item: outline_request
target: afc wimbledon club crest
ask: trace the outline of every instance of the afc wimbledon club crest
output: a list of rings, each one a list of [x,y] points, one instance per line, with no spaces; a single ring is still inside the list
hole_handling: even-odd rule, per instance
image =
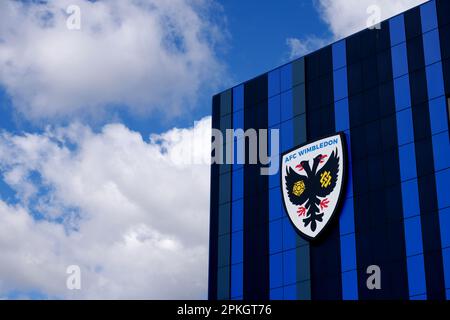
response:
[[[346,157],[345,135],[340,133],[301,146],[282,155],[281,170],[281,186],[285,208],[292,222],[304,237],[311,240],[317,238],[331,220],[338,207],[343,190],[345,173]]]

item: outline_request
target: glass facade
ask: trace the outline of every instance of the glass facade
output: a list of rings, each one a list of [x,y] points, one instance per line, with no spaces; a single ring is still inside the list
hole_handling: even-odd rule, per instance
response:
[[[434,0],[381,23],[381,29],[365,30],[226,91],[213,97],[213,127],[225,133],[225,129],[278,129],[280,133],[280,153],[311,140],[338,132],[345,132],[349,155],[346,190],[339,216],[320,241],[308,241],[299,236],[284,209],[280,187],[280,175],[264,176],[260,174],[261,164],[240,164],[234,158],[233,164],[212,164],[211,169],[211,208],[210,233],[209,298],[222,300],[261,299],[289,300],[450,299],[450,164],[449,125],[450,69],[450,1]],[[381,271],[381,290],[367,289],[367,267],[378,265]],[[223,141],[223,154],[229,151]],[[243,139],[247,147],[249,139]]]

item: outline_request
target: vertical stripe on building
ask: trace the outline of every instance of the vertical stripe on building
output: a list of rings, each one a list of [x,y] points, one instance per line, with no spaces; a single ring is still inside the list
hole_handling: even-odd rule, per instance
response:
[[[244,169],[243,164],[238,164],[237,157],[238,153],[244,150],[237,150],[238,143],[243,141],[238,141],[234,137],[234,161],[232,175],[232,188],[231,219],[231,295],[231,299],[240,301],[243,297],[243,241],[244,227],[243,223],[244,211]],[[243,85],[233,88],[233,130],[244,129],[244,90]]]
[[[358,277],[358,299],[408,299],[408,282],[405,251],[405,244],[400,176],[398,144],[392,69],[389,22],[381,22],[381,29],[365,30],[346,39],[347,74],[348,80],[348,95],[352,164],[353,199],[356,237],[356,257]],[[378,265],[382,271],[381,284],[382,290],[369,290],[365,280],[368,276],[366,272],[370,265]]]
[[[269,257],[267,253],[269,250],[269,227],[268,222],[269,212],[268,177],[260,174],[261,165],[249,164],[248,153],[244,169],[244,251],[243,278],[244,282],[243,291],[243,300],[262,300],[269,299],[270,290],[269,283]],[[268,75],[264,74],[244,84],[244,130],[253,129],[257,130],[262,129],[267,129],[268,125]],[[246,141],[246,150],[249,150],[248,141]]]
[[[446,97],[439,98],[429,103],[430,110],[431,124],[433,135],[447,131],[447,135],[450,139],[449,129],[450,113],[450,77],[450,1],[444,0],[438,0],[436,3],[437,5],[439,28],[442,65],[443,67]],[[440,213],[440,220],[441,238],[443,253],[444,272],[446,287],[446,294],[447,300],[450,300],[450,233],[447,231],[450,230],[450,202],[446,192],[448,183],[450,176],[448,169],[436,174],[436,178],[438,194],[438,202]],[[448,146],[449,140],[445,140],[444,135],[439,135],[440,139],[432,144],[446,143],[447,157],[447,162],[449,158],[448,151]],[[447,112],[443,111],[446,107]]]
[[[348,105],[348,98],[346,50],[346,42],[343,40],[333,45],[333,68],[335,123],[336,131],[345,133],[348,151],[347,189],[345,195],[345,199],[339,221],[340,231],[341,268],[342,274],[342,298],[345,300],[358,300],[358,295],[357,272],[355,234],[355,227],[353,203],[352,167],[350,150],[350,127]]]
[[[394,82],[394,90],[396,101],[396,114],[399,151],[400,169],[402,186],[403,211],[406,249],[409,292],[410,299],[421,299],[426,298],[426,288],[421,226],[417,179],[416,162],[414,143],[414,133],[412,117],[411,100],[409,86],[408,63],[404,20],[404,16],[400,15],[390,20],[390,28],[392,52],[392,63]]]
[[[428,102],[433,95],[432,91],[428,94],[427,85],[427,73],[431,66],[426,65],[424,45],[424,38],[422,28],[421,9],[418,7],[404,13],[407,44],[407,50],[413,124],[414,130],[414,146],[418,181],[420,212],[420,217],[422,233],[427,295],[427,299],[445,299],[445,291],[441,245],[436,185],[433,150],[431,135],[430,116]],[[424,21],[424,28],[428,29],[428,25],[431,21]]]
[[[305,62],[304,58],[300,58],[292,63],[292,77],[293,113],[293,140],[294,146],[297,146],[307,142],[306,108],[306,96],[305,73]],[[311,300],[311,287],[310,264],[310,246],[308,241],[305,241],[301,236],[296,236],[296,260],[297,270],[296,274],[297,280],[297,299],[302,300]]]
[[[219,174],[219,195],[218,218],[218,274],[217,297],[220,300],[226,300],[230,299],[231,244],[231,202],[232,164],[224,164],[220,165]],[[220,95],[220,129],[222,133],[222,137],[226,137],[226,129],[232,129],[233,125],[232,100],[232,94],[231,90],[227,90]],[[226,155],[229,151],[225,139],[223,141],[223,160],[226,161]]]
[[[213,163],[211,166],[211,177],[210,179],[211,183],[210,206],[210,220],[209,237],[210,241],[209,246],[209,265],[208,272],[209,276],[208,281],[208,296],[209,300],[217,300],[217,287],[218,279],[217,275],[218,257],[218,214],[219,180],[219,164]],[[212,128],[220,131],[220,95],[213,96],[212,111]],[[216,157],[215,153],[211,155]],[[217,152],[217,150],[213,151]]]
[[[440,226],[443,269],[445,286],[447,293],[446,298],[450,299],[449,295],[450,281],[450,243],[448,240],[448,235],[450,228],[450,210],[448,200],[448,179],[450,176],[450,148],[448,130],[448,122],[442,121],[447,116],[446,112],[447,106],[446,107],[442,62],[441,56],[440,39],[435,1],[431,1],[421,6],[421,17],[426,71],[429,112],[433,151],[438,211],[438,215],[436,218]]]
[[[335,132],[334,98],[333,85],[333,71],[332,52],[331,47],[326,47],[305,57],[306,99],[307,136],[309,140],[313,140]],[[338,300],[342,298],[341,263],[339,221],[336,221],[325,233],[322,239],[310,243],[311,298],[314,300]]]
[[[283,267],[282,244],[282,221],[283,213],[280,186],[280,172],[275,175],[269,176],[269,248],[270,290],[270,299],[275,300],[283,300]],[[280,92],[280,69],[276,69],[268,74],[268,124],[269,130],[280,130],[281,103]],[[270,139],[268,143],[273,143]],[[280,156],[278,154],[271,156]]]

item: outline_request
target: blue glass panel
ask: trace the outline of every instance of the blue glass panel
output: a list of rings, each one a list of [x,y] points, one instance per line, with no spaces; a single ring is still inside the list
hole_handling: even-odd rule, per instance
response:
[[[269,97],[271,97],[280,93],[280,71],[281,70],[277,69],[272,71],[268,73],[268,91]]]
[[[292,64],[290,63],[282,67],[281,68],[280,74],[281,76],[281,92],[288,90],[292,88]]]
[[[275,188],[270,190],[269,191],[269,219],[272,220],[277,219],[282,217],[283,213],[281,194],[280,188]]]
[[[232,299],[235,299],[243,296],[243,264],[239,264],[237,265],[233,265],[231,268],[231,295]]]
[[[354,218],[354,209],[353,198],[346,198],[343,204],[341,213],[340,218],[340,234],[343,235],[352,233],[355,231]]]
[[[280,95],[276,95],[276,96],[271,97],[268,102],[268,123],[270,128],[280,123],[281,101]]]
[[[279,288],[278,288],[270,290],[270,299],[273,300],[283,300],[283,288],[281,287]]]
[[[219,180],[219,204],[222,204],[231,200],[231,173],[227,173],[223,175],[220,175]]]
[[[233,128],[236,129],[244,129],[244,111],[242,110],[238,111],[236,111],[233,116]]]
[[[416,177],[417,173],[416,170],[416,166],[415,149],[414,144],[410,144],[399,147],[399,157],[401,165],[400,168],[401,179],[402,181],[409,180]]]
[[[409,287],[409,296],[415,296],[423,294],[426,294],[426,282],[425,278],[424,259],[424,255],[418,255],[407,258],[408,279]]]
[[[411,108],[407,108],[407,109],[401,111],[397,113],[397,122],[398,144],[402,145],[410,143],[414,141],[414,134],[413,123],[412,112]]]
[[[444,268],[444,272],[446,288],[450,288],[450,248],[447,248],[442,251],[442,252]],[[449,292],[450,290],[447,290],[447,299],[450,299]]]
[[[232,234],[232,238],[231,263],[233,264],[237,264],[243,262],[243,230]]]
[[[292,224],[289,218],[283,218],[283,249],[286,250],[292,249],[296,247],[296,237],[297,235],[293,225]]]
[[[268,138],[269,136],[268,145],[268,154],[271,156],[278,156],[280,152],[279,148],[280,138],[280,134],[281,134],[280,130],[280,126],[279,124],[277,125],[272,127],[268,132]],[[278,143],[278,148],[274,148],[274,150],[272,150],[272,143]]]
[[[279,187],[280,183],[280,177],[278,172],[276,175],[270,175],[269,178],[269,188],[274,188]]]
[[[395,96],[396,110],[398,111],[406,108],[411,107],[410,88],[409,80],[409,76],[405,74],[405,76],[398,78],[394,80],[394,86]]]
[[[438,27],[438,24],[436,10],[436,6],[435,1],[430,1],[420,7],[421,14],[422,30],[423,33],[434,29]]]
[[[284,152],[292,148],[293,148],[293,122],[294,121],[290,120],[281,124],[281,152]]]
[[[244,166],[245,158],[245,145],[244,143],[242,147],[238,146],[238,144],[243,142],[242,139],[236,139],[235,137],[234,142],[234,152],[233,156],[234,160],[234,164],[232,165],[233,171],[243,170]],[[242,149],[238,151],[238,149]],[[234,180],[234,175],[233,178]]]
[[[441,240],[442,248],[446,248],[450,247],[450,208],[445,208],[447,209],[441,209],[439,218],[440,224],[441,236]]]
[[[342,294],[343,300],[358,300],[358,289],[357,276],[357,272],[356,270],[352,270],[344,273],[342,273]]]
[[[435,173],[436,180],[438,201],[439,209],[450,207],[450,197],[448,191],[449,184],[450,178],[450,169],[448,169],[443,171]]]
[[[282,219],[278,219],[280,220],[276,220],[269,223],[269,250],[270,254],[276,253],[282,251],[283,247],[282,246],[283,233],[283,228]]]
[[[230,203],[225,203],[227,204],[220,205],[219,208],[219,227],[218,234],[220,235],[229,234],[230,232]]]
[[[296,300],[297,298],[297,286],[295,285],[292,285],[284,287],[284,300]]]
[[[404,75],[408,73],[408,63],[407,54],[406,43],[402,43],[393,47],[392,48],[392,58],[393,74],[394,78],[396,78]]]
[[[355,226],[354,219],[354,215],[353,198],[348,198],[353,195],[353,186],[351,174],[351,153],[348,151],[349,161],[348,180],[346,194],[346,198],[342,208],[340,219],[340,233],[341,267],[342,271],[347,271],[356,269],[356,250],[354,230]],[[348,95],[348,87],[347,70],[345,67],[334,72],[334,92],[335,106],[335,123],[336,131],[346,131],[347,145],[348,150],[351,150],[350,135],[348,131],[350,127]],[[343,273],[341,279],[342,283],[343,299],[354,300],[358,299],[358,290],[357,286],[356,273]],[[333,59],[334,69],[346,65],[346,55],[345,40],[340,43],[333,45]]]
[[[342,68],[334,72],[334,101],[338,101],[348,96],[348,89],[347,74],[347,70],[346,68]]]
[[[333,44],[332,48],[333,60],[333,69],[336,70],[346,66],[346,42],[347,41],[343,40]]]
[[[403,214],[404,218],[412,217],[413,216],[420,215],[419,195],[418,191],[418,187],[417,180],[413,179],[402,183],[402,188],[403,210]]]
[[[356,254],[355,239],[355,235],[354,233],[343,236],[341,236],[341,264],[342,272],[350,271],[351,270],[356,269]]]
[[[232,203],[232,232],[243,230],[243,198]]]
[[[414,296],[410,297],[410,300],[413,301],[420,301],[427,300],[427,296],[425,295],[417,295],[419,296]]]
[[[405,41],[406,41],[404,17],[403,15],[399,15],[389,20],[390,28],[390,32],[391,46],[393,46]]]
[[[349,156],[347,175],[347,184],[346,188],[347,188],[345,196],[345,198],[348,198],[353,197],[353,172],[351,159]]]
[[[439,132],[448,131],[448,121],[446,107],[447,109],[446,99],[443,95],[442,97],[435,99],[431,100],[429,103],[430,117],[432,134],[441,133]]]
[[[434,30],[424,34],[423,37],[424,54],[425,58],[425,64],[428,65],[435,63],[441,60],[441,54],[439,34],[438,29]]]
[[[284,285],[294,284],[296,281],[296,251],[294,250],[291,250],[283,252],[283,263]]]
[[[244,87],[245,86],[241,85],[236,87],[233,89],[233,108],[234,112],[241,110],[244,108]]]
[[[217,292],[218,300],[227,300],[229,299],[230,287],[229,289],[230,279],[230,268],[228,265],[227,267],[221,268],[218,269],[218,281]]]
[[[423,253],[421,226],[420,216],[416,216],[405,220],[404,223],[405,234],[406,252],[407,256],[417,255],[418,254]]]
[[[300,246],[296,248],[297,260],[298,263],[297,268],[297,282],[300,281],[304,282],[311,279],[310,260],[310,245],[306,241],[302,239],[301,241],[306,244]]]
[[[293,118],[293,103],[292,90],[288,90],[290,91],[283,92],[281,95],[281,121],[283,122],[285,121]]]
[[[219,254],[218,259],[218,267],[222,267],[226,266],[230,264],[230,234],[222,236],[219,236],[218,250]]]
[[[270,256],[270,288],[275,288],[280,287],[284,284],[282,283],[283,269],[283,262],[282,253]]]
[[[335,102],[335,114],[336,122],[335,120],[336,131],[344,131],[349,129],[350,127],[349,115],[349,111],[348,98]]]
[[[450,167],[450,149],[449,136],[448,132],[443,132],[432,137],[433,145],[434,160],[435,170],[438,171],[446,169]]]
[[[244,177],[244,173],[243,169],[240,169],[232,172],[232,199],[235,200],[243,198],[243,191]]]
[[[444,84],[443,77],[442,66],[441,62],[433,64],[427,67],[426,68],[427,83],[428,91],[428,97],[430,100],[441,96],[444,95]]]

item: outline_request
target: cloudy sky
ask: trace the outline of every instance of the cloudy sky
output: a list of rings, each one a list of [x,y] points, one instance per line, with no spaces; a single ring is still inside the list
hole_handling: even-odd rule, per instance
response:
[[[378,5],[383,19],[425,1],[421,0],[285,0],[281,1],[233,0],[124,0],[95,1],[81,0],[29,1],[1,0],[0,8],[0,298],[68,299],[73,298],[202,299],[207,297],[209,182],[208,154],[211,95],[365,27],[368,18],[367,7]],[[82,290],[68,290],[66,268],[71,265],[79,265],[82,276]],[[67,8],[74,5],[81,9],[81,30],[67,28]]]

